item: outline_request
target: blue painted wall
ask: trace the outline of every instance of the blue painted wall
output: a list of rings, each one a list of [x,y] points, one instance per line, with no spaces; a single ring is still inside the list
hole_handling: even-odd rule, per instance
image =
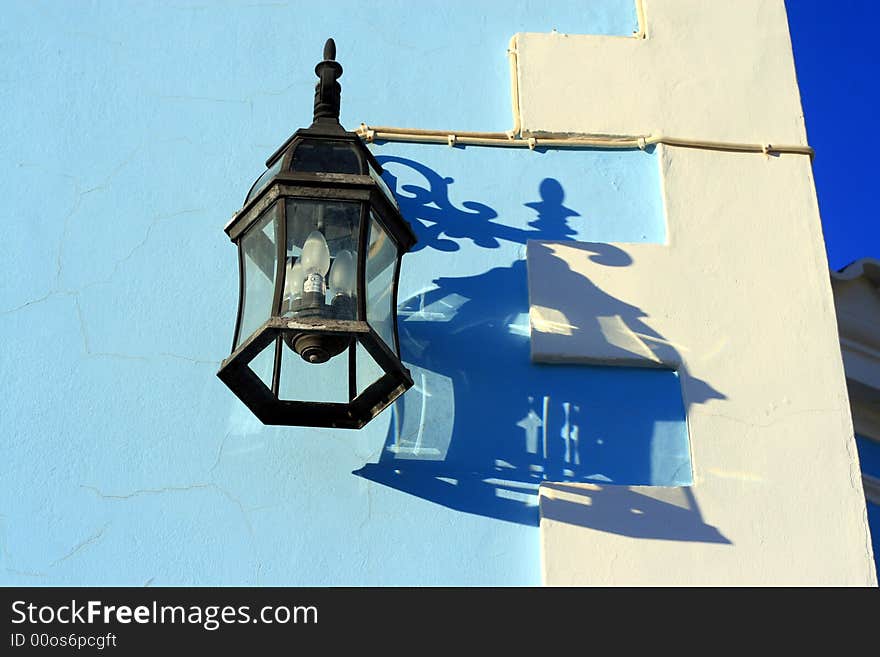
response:
[[[6,3],[0,25],[0,159],[6,253],[0,297],[0,367],[4,403],[0,416],[0,583],[33,585],[392,584],[534,584],[540,581],[534,486],[543,477],[641,482],[688,481],[689,471],[678,384],[673,373],[528,365],[524,248],[526,238],[663,241],[656,160],[649,152],[539,152],[391,145],[376,147],[421,238],[419,249],[405,257],[400,301],[402,349],[420,386],[359,433],[262,426],[214,375],[230,348],[238,292],[235,252],[221,228],[240,203],[265,158],[292,130],[310,121],[313,72],[325,36],[336,37],[343,66],[343,123],[500,130],[510,128],[506,42],[517,30],[628,34],[636,28],[631,0],[552,3],[333,3],[319,9],[300,3]]]
[[[880,443],[865,437],[856,435],[856,440],[861,470],[864,474],[875,478],[880,478]],[[868,521],[871,533],[875,565],[880,572],[880,505],[867,501],[867,508]]]
[[[856,435],[856,443],[859,455],[859,459],[862,472],[873,477],[880,478],[880,443],[862,436]]]

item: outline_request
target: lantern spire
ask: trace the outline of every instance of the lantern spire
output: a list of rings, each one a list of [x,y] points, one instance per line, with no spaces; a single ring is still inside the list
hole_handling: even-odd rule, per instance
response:
[[[336,53],[336,46],[333,38],[328,38],[324,46],[323,55],[323,60],[316,65],[315,72],[319,79],[315,89],[313,127],[341,128],[339,122],[341,86],[337,81],[342,74],[343,70],[341,65],[335,61]]]

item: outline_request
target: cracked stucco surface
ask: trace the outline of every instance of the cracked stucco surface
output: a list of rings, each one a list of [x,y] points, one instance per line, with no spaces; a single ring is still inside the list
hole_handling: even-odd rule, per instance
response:
[[[345,66],[343,120],[348,126],[376,118],[392,124],[447,125],[452,116],[462,129],[506,129],[510,121],[505,48],[510,34],[526,29],[629,30],[634,10],[628,1],[606,0],[584,11],[578,2],[561,3],[555,9],[507,8],[489,2],[478,26],[438,2],[436,12],[392,2],[379,18],[364,3],[342,2],[319,8],[296,3],[202,5],[182,2],[150,4],[99,2],[68,11],[51,2],[7,2],[0,32],[0,105],[4,118],[0,130],[5,251],[0,300],[4,401],[0,417],[0,583],[29,585],[126,584],[132,585],[453,583],[534,583],[532,571],[516,569],[523,560],[537,564],[537,544],[515,555],[506,546],[522,543],[523,527],[455,512],[349,474],[378,455],[387,430],[387,416],[357,434],[262,427],[214,377],[220,359],[228,353],[237,293],[235,255],[220,228],[241,202],[264,157],[309,115],[315,58],[325,35],[335,36]],[[474,549],[496,558],[474,558]]]

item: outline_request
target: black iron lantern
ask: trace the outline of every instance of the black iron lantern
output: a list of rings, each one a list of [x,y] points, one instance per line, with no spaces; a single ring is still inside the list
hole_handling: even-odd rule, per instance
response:
[[[318,76],[312,125],[293,134],[266,162],[267,170],[255,181],[241,209],[224,229],[239,249],[240,297],[232,354],[222,362],[218,375],[264,424],[361,428],[412,385],[411,375],[400,360],[396,319],[397,285],[402,257],[417,240],[381,177],[381,167],[355,133],[345,131],[339,122],[341,65],[335,61],[335,44],[331,38],[324,47],[324,58],[315,69]]]

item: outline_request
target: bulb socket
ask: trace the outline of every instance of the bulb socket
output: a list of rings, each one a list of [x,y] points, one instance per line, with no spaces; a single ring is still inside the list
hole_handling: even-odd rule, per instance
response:
[[[356,307],[353,297],[341,293],[335,295],[331,303],[332,316],[337,319],[350,320],[356,319]]]
[[[286,344],[306,362],[312,364],[318,364],[326,362],[331,358],[343,352],[351,343],[351,337],[310,333],[300,333],[292,335],[285,334],[283,338]]]

